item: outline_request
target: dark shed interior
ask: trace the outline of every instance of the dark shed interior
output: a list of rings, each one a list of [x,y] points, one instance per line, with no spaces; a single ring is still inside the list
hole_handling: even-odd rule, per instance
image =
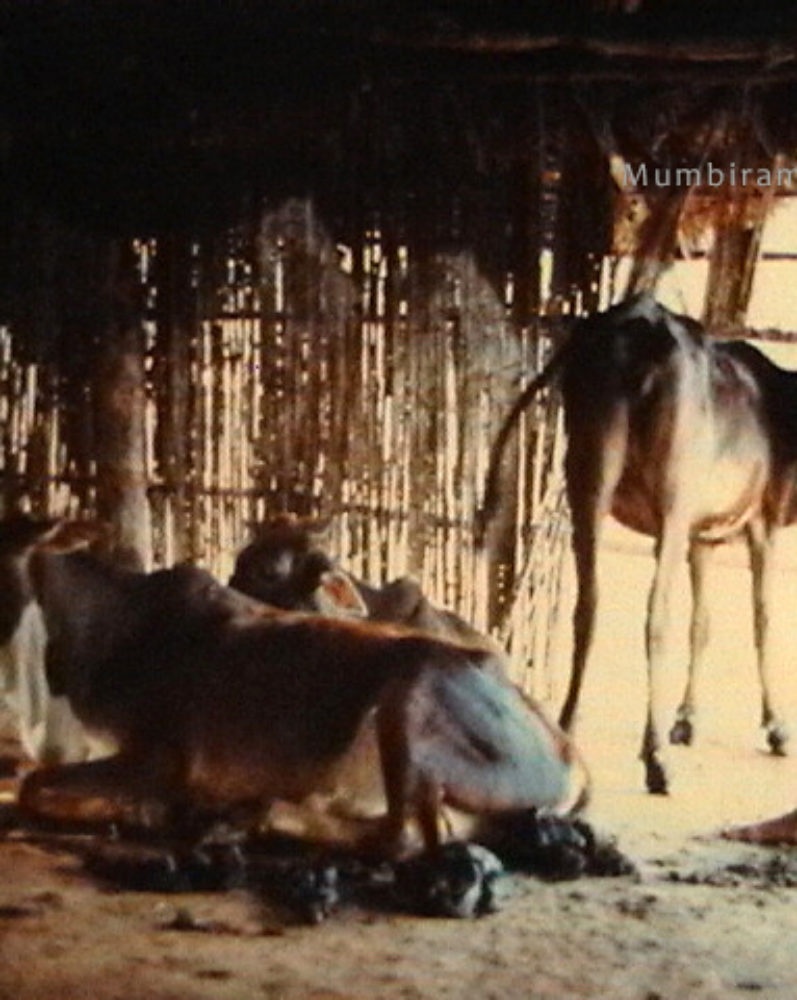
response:
[[[3,407],[2,482],[5,501],[43,511],[98,513],[116,526],[116,547],[149,563],[198,558],[223,574],[254,523],[273,511],[335,515],[338,549],[355,569],[375,579],[409,570],[435,595],[481,623],[524,622],[518,660],[544,659],[544,635],[558,600],[558,564],[564,536],[560,481],[549,475],[560,446],[555,412],[544,405],[528,425],[508,478],[506,514],[491,567],[476,564],[470,532],[490,442],[519,384],[566,329],[568,315],[594,310],[614,294],[619,234],[641,196],[648,214],[627,236],[635,261],[628,290],[650,287],[681,248],[675,237],[687,195],[675,185],[634,193],[617,188],[617,163],[693,167],[707,162],[787,163],[794,150],[797,81],[790,3],[467,3],[43,2],[2,4],[0,304]],[[741,259],[754,261],[755,226],[730,223],[710,296],[715,324],[744,323],[745,281],[725,280]],[[722,193],[701,210],[716,223]]]

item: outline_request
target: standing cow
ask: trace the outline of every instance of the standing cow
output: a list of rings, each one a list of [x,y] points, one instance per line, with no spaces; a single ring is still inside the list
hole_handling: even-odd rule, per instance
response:
[[[667,725],[662,683],[671,657],[671,595],[675,570],[688,558],[693,595],[689,679],[670,737],[673,742],[690,743],[695,709],[695,688],[708,638],[708,618],[704,590],[706,566],[715,545],[743,534],[748,542],[752,571],[755,637],[761,686],[762,722],[772,752],[784,753],[786,730],[771,693],[772,656],[769,627],[773,540],[777,528],[797,521],[797,374],[781,370],[747,343],[711,341],[697,322],[672,313],[645,294],[579,322],[568,341],[520,396],[502,426],[492,451],[481,521],[482,531],[499,504],[500,461],[508,439],[537,392],[558,381],[563,397],[567,445],[565,475],[573,529],[572,543],[578,579],[572,672],[559,723],[567,730],[572,725],[593,633],[596,604],[596,555],[602,520],[610,512],[624,525],[655,538],[656,568],[649,599],[646,632],[648,671],[647,718],[641,752],[649,792],[668,792],[663,740]]]

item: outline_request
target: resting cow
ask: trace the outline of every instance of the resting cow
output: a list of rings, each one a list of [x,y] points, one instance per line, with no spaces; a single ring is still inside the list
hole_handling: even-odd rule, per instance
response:
[[[562,390],[567,441],[565,476],[573,527],[572,542],[578,579],[571,680],[559,722],[566,730],[572,726],[593,631],[597,597],[596,554],[602,520],[610,512],[625,526],[655,537],[656,568],[649,598],[646,631],[648,670],[647,720],[641,750],[648,790],[657,794],[668,791],[664,736],[667,724],[663,682],[671,657],[672,615],[670,597],[676,570],[688,558],[693,594],[689,680],[669,739],[686,744],[692,740],[696,682],[708,640],[708,617],[704,590],[707,563],[716,544],[744,533],[751,556],[755,637],[761,686],[761,720],[772,752],[784,753],[787,732],[772,697],[772,653],[768,627],[774,533],[779,526],[797,522],[797,374],[779,369],[748,343],[712,341],[696,321],[674,314],[645,294],[578,323],[569,340],[518,398],[495,441],[486,486],[481,530],[499,505],[500,464],[506,442],[537,392],[558,381]]]
[[[29,813],[54,818],[162,818],[171,811],[249,809],[257,816],[276,800],[303,802],[312,796],[334,797],[347,781],[372,791],[381,770],[385,808],[377,828],[368,823],[369,841],[383,855],[401,853],[407,823],[415,823],[426,848],[438,845],[441,807],[448,806],[486,821],[522,810],[564,808],[582,796],[584,772],[570,742],[507,681],[492,654],[384,626],[274,610],[221,585],[203,571],[188,566],[147,574],[114,569],[81,552],[56,554],[68,542],[69,525],[19,518],[0,524],[0,576],[7,599],[0,640],[8,645],[31,603],[39,607],[46,634],[46,672],[52,693],[67,697],[77,717],[92,732],[111,738],[120,749],[112,758],[35,771],[21,784],[20,806]]]

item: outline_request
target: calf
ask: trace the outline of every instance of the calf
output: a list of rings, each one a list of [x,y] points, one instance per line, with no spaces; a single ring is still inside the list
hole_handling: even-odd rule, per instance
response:
[[[372,621],[401,625],[453,641],[488,649],[500,655],[502,651],[496,642],[474,628],[452,611],[434,606],[423,593],[419,584],[410,577],[401,577],[381,587],[375,587],[341,570],[323,548],[325,528],[317,522],[281,515],[260,526],[255,539],[239,553],[229,585],[263,602],[288,610],[301,610],[368,618]]]
[[[401,852],[407,822],[416,822],[425,847],[435,847],[440,839],[439,810],[445,804],[478,818],[511,814],[530,808],[562,809],[583,791],[583,771],[571,745],[506,679],[493,654],[387,626],[276,610],[223,586],[201,570],[186,565],[148,575],[111,568],[84,553],[54,554],[69,526],[17,520],[0,525],[0,577],[9,592],[24,595],[15,614],[5,613],[0,641],[11,639],[27,606],[36,604],[46,631],[45,671],[53,694],[67,697],[75,714],[90,731],[110,737],[119,748],[112,758],[34,771],[21,785],[20,806],[34,815],[86,819],[116,811],[137,818],[189,807],[219,811],[247,807],[257,815],[276,800],[301,803],[312,796],[335,797],[347,781],[373,787],[381,766],[385,810],[372,841],[381,854]],[[356,799],[358,788],[343,787],[344,794]]]

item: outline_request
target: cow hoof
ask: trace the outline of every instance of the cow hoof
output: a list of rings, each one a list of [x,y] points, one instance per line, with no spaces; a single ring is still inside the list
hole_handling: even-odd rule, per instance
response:
[[[647,789],[650,794],[663,795],[667,795],[669,791],[667,778],[665,769],[657,759],[645,760],[646,784]]]
[[[786,748],[788,741],[788,735],[785,729],[782,725],[777,724],[770,727],[767,733],[767,741],[772,754],[778,756],[786,756],[787,753]]]
[[[397,831],[394,824],[387,818],[378,821],[375,829],[368,831],[357,843],[357,853],[373,862],[398,862],[404,859],[411,851],[411,843],[406,831],[402,829]]]
[[[328,863],[305,863],[298,861],[279,870],[272,870],[261,873],[253,871],[248,881],[250,888],[254,888],[264,901],[278,907],[289,922],[316,926],[332,915],[339,905],[341,885],[338,867]]]
[[[587,871],[590,857],[594,847],[594,838],[587,824],[567,818],[553,815],[540,814],[533,810],[526,810],[506,817],[502,822],[500,836],[490,842],[490,846],[504,863],[514,868],[548,880],[564,880],[578,878]]]
[[[669,739],[671,744],[678,745],[691,746],[693,739],[693,726],[690,720],[686,718],[678,718],[672,727],[669,734]]]
[[[503,866],[497,857],[484,847],[452,841],[435,851],[428,852],[396,865],[396,892],[399,900],[415,912],[429,916],[469,919],[498,910],[495,887],[503,872]]]

